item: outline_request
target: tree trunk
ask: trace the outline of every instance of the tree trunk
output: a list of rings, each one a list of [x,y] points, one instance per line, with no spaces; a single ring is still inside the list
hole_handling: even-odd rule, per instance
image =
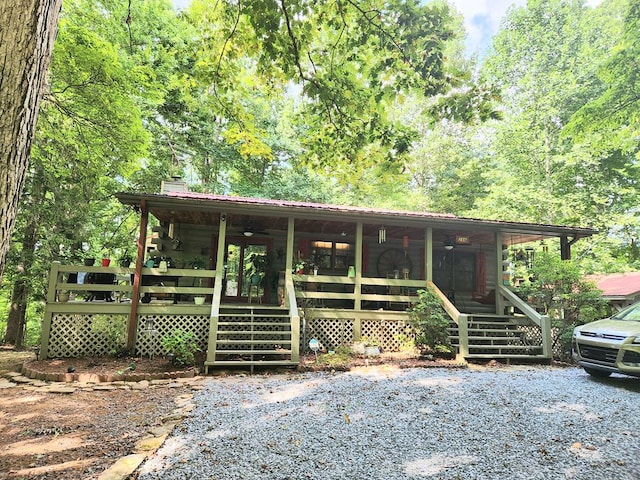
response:
[[[24,274],[20,274],[14,283],[9,313],[7,320],[7,325],[5,334],[4,343],[13,344],[17,350],[22,348],[24,338],[26,322],[26,312],[28,297],[28,283]]]
[[[29,155],[36,124],[39,104],[42,97],[54,42],[57,32],[57,21],[61,6],[62,0],[3,0],[0,4],[0,282],[4,271],[9,244],[14,226],[19,201],[28,165]]]

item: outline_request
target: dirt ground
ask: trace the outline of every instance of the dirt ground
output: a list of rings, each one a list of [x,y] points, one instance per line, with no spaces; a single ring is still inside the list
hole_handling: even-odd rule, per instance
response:
[[[61,480],[95,479],[121,457],[131,453],[135,443],[161,424],[161,419],[175,409],[175,398],[189,391],[187,387],[173,388],[159,386],[142,390],[78,391],[68,394],[49,393],[20,387],[0,389],[0,479]],[[23,362],[36,360],[33,353],[0,349],[0,373],[19,370]],[[128,362],[117,365],[103,363],[94,368],[106,370],[127,368]],[[66,371],[67,366],[64,361],[48,367]],[[73,365],[80,370],[87,367],[77,360]],[[141,361],[140,370],[145,368]]]

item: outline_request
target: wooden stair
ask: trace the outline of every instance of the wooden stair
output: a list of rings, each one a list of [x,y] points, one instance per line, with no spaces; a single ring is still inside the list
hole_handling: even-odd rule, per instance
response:
[[[468,317],[468,352],[467,359],[533,359],[543,354],[541,343],[529,339],[527,333],[522,327],[523,318],[514,316],[487,315],[479,314]],[[459,348],[458,326],[453,322],[449,329],[451,341],[454,346]]]
[[[297,366],[297,361],[292,360],[292,338],[291,323],[288,310],[280,307],[258,305],[226,306],[221,306],[219,316],[213,360],[208,359],[204,366],[211,367],[249,367],[252,373],[255,366]]]

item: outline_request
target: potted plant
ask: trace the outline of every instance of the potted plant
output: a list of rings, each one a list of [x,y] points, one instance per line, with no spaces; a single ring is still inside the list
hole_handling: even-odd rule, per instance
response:
[[[251,252],[247,257],[245,271],[245,277],[249,278],[252,285],[256,286],[260,284],[265,276],[269,267],[270,260],[267,254],[255,252]]]

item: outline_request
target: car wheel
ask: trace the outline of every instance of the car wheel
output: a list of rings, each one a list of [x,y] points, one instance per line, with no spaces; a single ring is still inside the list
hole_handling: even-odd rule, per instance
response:
[[[590,375],[599,378],[606,378],[610,376],[611,372],[603,370],[592,368],[587,367],[583,367],[584,370]]]

